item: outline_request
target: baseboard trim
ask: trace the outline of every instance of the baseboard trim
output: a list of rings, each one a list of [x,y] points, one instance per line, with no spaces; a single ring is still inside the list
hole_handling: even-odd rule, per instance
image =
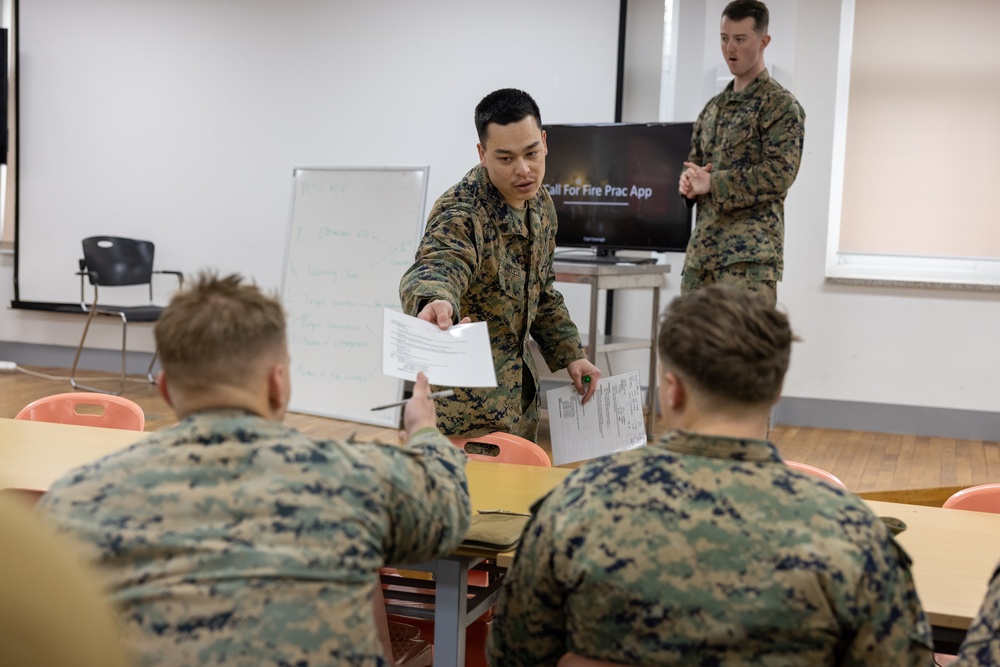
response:
[[[1000,413],[982,411],[815,399],[782,397],[772,413],[772,423],[781,425],[906,434],[921,436],[994,441],[1000,440]]]
[[[0,360],[16,362],[20,366],[34,366],[71,369],[77,348],[64,346],[33,344],[5,341],[0,341]],[[85,370],[116,373],[120,373],[121,363],[121,350],[112,350],[84,348],[80,361],[79,368]],[[152,353],[127,351],[126,356],[126,373],[132,375],[145,375],[152,358]],[[153,373],[159,372],[157,363]]]

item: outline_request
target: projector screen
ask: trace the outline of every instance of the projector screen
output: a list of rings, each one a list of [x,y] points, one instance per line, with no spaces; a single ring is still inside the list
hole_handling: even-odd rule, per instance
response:
[[[80,296],[76,268],[82,237],[103,234],[143,238],[156,243],[156,267],[191,273],[203,268],[240,272],[275,290],[281,282],[284,242],[290,214],[293,168],[429,165],[428,205],[477,162],[473,107],[487,92],[505,86],[530,91],[541,107],[543,123],[589,123],[614,121],[619,14],[619,0],[513,0],[502,5],[454,0],[345,2],[336,0],[202,0],[194,3],[171,0],[33,0],[19,3],[20,87],[18,260],[16,302],[77,302]]]

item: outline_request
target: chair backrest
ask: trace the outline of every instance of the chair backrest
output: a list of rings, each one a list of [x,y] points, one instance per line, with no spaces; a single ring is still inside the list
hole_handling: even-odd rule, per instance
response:
[[[538,445],[522,437],[502,432],[496,432],[470,438],[452,438],[452,442],[466,451],[467,456],[473,460],[531,465],[551,467],[551,462],[546,452]]]
[[[139,405],[125,397],[89,392],[69,392],[41,398],[24,407],[14,418],[17,419],[113,428],[140,431],[144,430],[144,413]]]
[[[152,280],[154,251],[154,244],[148,241],[112,236],[94,236],[83,239],[83,268],[88,272],[91,284],[102,286],[120,286],[149,284]]]
[[[837,477],[831,473],[827,471],[809,464],[786,460],[785,463],[788,467],[824,480],[833,485],[846,491],[848,490],[847,486]]]
[[[994,513],[1000,513],[1000,483],[989,483],[963,489],[950,496],[943,504],[944,508]]]

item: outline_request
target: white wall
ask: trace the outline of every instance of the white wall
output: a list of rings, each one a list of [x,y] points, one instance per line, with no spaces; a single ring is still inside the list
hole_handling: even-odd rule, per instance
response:
[[[795,93],[807,112],[805,151],[800,172],[786,202],[786,272],[778,294],[803,342],[796,345],[784,394],[789,397],[989,411],[996,412],[1000,401],[1000,353],[994,341],[1000,328],[1000,313],[996,294],[952,291],[829,285],[824,277],[831,176],[841,0],[770,0],[773,39],[767,58],[773,58],[779,79]],[[721,59],[717,46],[718,17],[724,3],[718,0],[678,0],[680,21],[675,121],[692,120],[712,92]],[[65,324],[65,319],[38,313],[0,311],[0,340],[74,345],[79,326]],[[11,257],[0,255],[0,302],[11,300]],[[54,281],[66,281],[63,265],[49,267]],[[478,82],[463,94],[471,100],[485,87]],[[568,108],[546,121],[571,121]],[[645,335],[649,322],[635,323],[635,335]],[[676,285],[680,264],[675,261],[670,285]],[[558,89],[559,74],[553,67],[550,82]],[[466,108],[454,122],[466,124]],[[463,137],[455,152],[469,142]],[[451,110],[454,105],[441,103],[437,106]]]
[[[773,38],[766,61],[777,63],[779,79],[794,92],[806,111],[805,150],[800,172],[786,202],[785,280],[779,285],[779,302],[785,306],[802,343],[796,344],[783,395],[793,397],[996,412],[1000,403],[1000,355],[995,340],[1000,327],[1000,312],[996,294],[958,291],[831,285],[824,278],[831,176],[841,0],[769,0]],[[678,83],[686,82],[686,91],[678,91],[677,100],[687,109],[700,108],[709,93],[704,88],[721,57],[717,49],[695,44],[688,34],[687,51],[679,57]],[[716,44],[718,15],[724,3],[704,3],[700,0],[682,0],[684,11],[696,14],[703,9],[717,17],[706,20],[705,41]],[[878,156],[885,164],[885,177],[902,177],[890,157]],[[787,35],[786,16],[795,16],[795,34]],[[791,53],[779,49],[790,37],[795,45]],[[693,86],[701,71],[701,89]]]
[[[614,111],[619,0],[565,0],[542,3],[514,0],[502,6],[448,0],[339,2],[331,0],[208,0],[180,3],[163,0],[36,0],[21,3],[21,157],[20,300],[71,302],[80,298],[74,273],[82,238],[92,234],[118,234],[155,240],[158,266],[191,273],[207,266],[252,275],[266,288],[280,285],[294,167],[430,165],[429,203],[477,162],[472,110],[485,93],[503,86],[523,87],[536,97],[546,123],[611,122]],[[75,346],[82,323],[71,318],[37,312],[5,311],[0,318],[0,340]],[[13,274],[12,257],[0,259],[0,299],[9,304]],[[113,348],[118,342],[114,326],[100,321],[94,346]],[[138,329],[131,349],[152,350],[149,332]]]

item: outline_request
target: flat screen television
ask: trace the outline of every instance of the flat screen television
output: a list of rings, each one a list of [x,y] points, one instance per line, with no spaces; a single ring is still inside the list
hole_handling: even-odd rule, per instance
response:
[[[678,193],[678,180],[690,147],[693,123],[558,124],[545,126],[547,147],[545,185],[554,202],[558,216],[557,246],[564,248],[588,248],[597,251],[583,256],[584,260],[614,261],[615,251],[624,249],[663,252],[684,252],[691,234],[692,213]],[[558,260],[580,258],[560,252]]]

